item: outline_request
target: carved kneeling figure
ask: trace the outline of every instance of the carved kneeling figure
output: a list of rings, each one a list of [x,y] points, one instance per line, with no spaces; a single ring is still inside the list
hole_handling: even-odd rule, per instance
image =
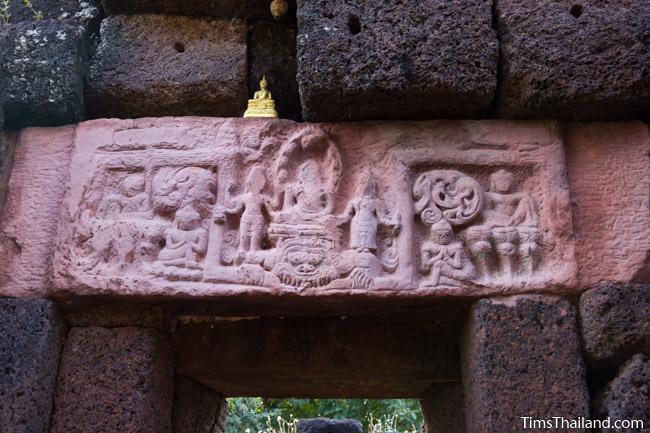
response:
[[[431,225],[431,239],[423,243],[421,249],[422,267],[422,271],[428,274],[426,278],[420,284],[420,288],[430,288],[443,285],[450,286],[459,286],[461,282],[475,278],[476,274],[475,267],[465,253],[463,245],[459,242],[455,240],[453,230],[451,226],[444,218]]]
[[[158,256],[158,263],[163,265],[196,269],[200,269],[199,257],[205,254],[207,248],[208,238],[208,232],[206,228],[201,227],[201,218],[198,212],[189,206],[178,210],[172,227],[166,231],[165,235],[166,239],[166,245],[160,252]]]

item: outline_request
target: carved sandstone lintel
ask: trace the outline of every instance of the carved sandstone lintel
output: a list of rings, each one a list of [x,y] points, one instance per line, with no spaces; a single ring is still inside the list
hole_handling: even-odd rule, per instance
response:
[[[428,296],[475,296],[567,287],[574,277],[574,267],[563,259],[572,245],[565,231],[553,228],[549,203],[568,205],[568,199],[548,182],[563,181],[562,171],[547,162],[562,159],[560,135],[548,132],[548,124],[538,123],[522,128],[523,143],[507,139],[499,149],[484,153],[482,141],[506,124],[474,122],[422,123],[416,131],[406,124],[385,129],[380,125],[311,125],[288,122],[222,119],[177,119],[166,125],[164,137],[149,125],[105,120],[104,135],[81,134],[71,171],[71,185],[57,244],[54,279],[57,287],[81,287],[86,291],[170,292],[208,296],[251,291],[319,295],[334,293],[413,292]],[[84,182],[86,190],[74,187]],[[437,136],[436,148],[429,144]]]

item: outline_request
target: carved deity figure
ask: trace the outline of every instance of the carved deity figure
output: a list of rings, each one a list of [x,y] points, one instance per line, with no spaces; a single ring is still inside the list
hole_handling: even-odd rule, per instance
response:
[[[165,247],[161,250],[158,256],[158,263],[168,266],[182,267],[196,269],[200,269],[199,257],[205,254],[207,248],[208,238],[208,231],[201,226],[201,216],[196,210],[189,206],[177,210],[172,228],[166,231],[165,235],[166,241]]]
[[[301,164],[298,170],[298,178],[296,186],[290,186],[284,191],[283,206],[280,219],[294,222],[317,221],[319,218],[332,213],[333,208],[333,193],[327,189],[320,174],[319,166],[317,162],[310,159]]]
[[[366,182],[361,193],[349,203],[343,213],[339,217],[343,224],[351,220],[350,231],[350,241],[349,248],[361,251],[366,251],[375,252],[377,249],[376,241],[378,228],[379,224],[396,227],[397,223],[386,218],[383,203],[378,196],[378,188],[376,180],[372,177],[369,177]]]
[[[424,242],[421,248],[422,270],[427,273],[427,277],[420,284],[421,287],[430,288],[445,285],[457,286],[463,281],[470,280],[475,277],[476,271],[472,263],[465,253],[463,245],[455,239],[454,233],[450,224],[445,219],[441,219],[431,226],[431,236],[430,240]]]
[[[99,214],[105,217],[114,217],[122,213],[131,213],[144,212],[148,210],[149,197],[145,191],[145,179],[143,174],[139,173],[134,173],[125,177],[120,184],[118,193],[111,193],[101,203],[99,209]]]
[[[376,180],[371,174],[363,185],[361,190],[349,204],[339,217],[339,223],[344,224],[351,221],[350,228],[349,250],[344,252],[341,256],[341,271],[350,272],[349,279],[352,283],[352,289],[371,287],[374,278],[379,276],[381,265],[375,254],[377,250],[377,237],[379,225],[390,227],[393,232],[397,231],[399,223],[397,218],[393,221],[386,217],[383,203],[378,194],[378,186]]]
[[[490,188],[486,195],[486,208],[484,213],[486,224],[492,227],[537,226],[538,222],[538,218],[533,199],[526,192],[515,192],[516,183],[514,175],[506,170],[501,169],[490,176]]]
[[[267,204],[268,198],[262,194],[266,181],[263,169],[260,167],[254,167],[249,173],[245,181],[244,188],[244,193],[231,200],[236,204],[233,207],[224,209],[223,212],[229,214],[242,214],[239,229],[239,241],[238,252],[243,253],[261,250],[261,245],[264,234],[264,230],[266,222],[263,211]]]

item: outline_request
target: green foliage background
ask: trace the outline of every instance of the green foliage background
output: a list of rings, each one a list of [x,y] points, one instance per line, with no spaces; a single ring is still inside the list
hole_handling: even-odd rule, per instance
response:
[[[227,424],[227,433],[245,433],[247,429],[252,433],[256,433],[267,430],[267,419],[275,420],[279,416],[286,420],[293,418],[301,419],[317,417],[336,418],[351,418],[360,421],[364,426],[364,431],[368,431],[368,421],[370,414],[375,419],[379,419],[393,416],[397,416],[397,430],[401,432],[419,430],[422,422],[422,416],[419,401],[398,399],[388,400],[354,399],[273,399],[251,398],[232,398],[227,400],[229,410]]]

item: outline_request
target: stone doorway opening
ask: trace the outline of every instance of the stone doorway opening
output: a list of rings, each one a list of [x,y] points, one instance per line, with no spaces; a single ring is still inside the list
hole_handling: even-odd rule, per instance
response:
[[[332,431],[343,433],[376,433],[385,432],[416,433],[422,430],[423,417],[419,400],[413,399],[303,399],[299,398],[285,399],[273,399],[257,397],[227,398],[228,412],[226,426],[226,433],[296,433],[300,432],[321,433]]]
[[[393,427],[401,431],[425,431],[429,433],[462,430],[463,405],[459,350],[460,327],[452,321],[417,318],[372,316],[302,317],[244,317],[178,316],[172,335],[176,357],[176,375],[196,384],[195,397],[179,396],[196,404],[197,389],[229,401],[231,424],[225,422],[227,415],[222,414],[225,433],[271,431],[277,433],[296,433],[295,425],[291,431],[285,431],[291,415],[295,418],[316,417],[358,419],[363,425],[362,432],[377,432],[391,426],[390,419],[380,419],[387,413],[373,414],[374,422],[379,424],[373,429],[367,416],[373,409],[364,412],[326,409],[322,402],[348,404],[355,399],[379,408],[377,403],[387,399],[398,399],[409,403],[415,418],[409,428],[404,428],[405,419],[398,420]],[[270,416],[268,429],[255,429],[249,423],[233,420],[234,401],[261,400],[261,410]],[[311,411],[272,410],[295,398],[321,403],[321,407]]]

